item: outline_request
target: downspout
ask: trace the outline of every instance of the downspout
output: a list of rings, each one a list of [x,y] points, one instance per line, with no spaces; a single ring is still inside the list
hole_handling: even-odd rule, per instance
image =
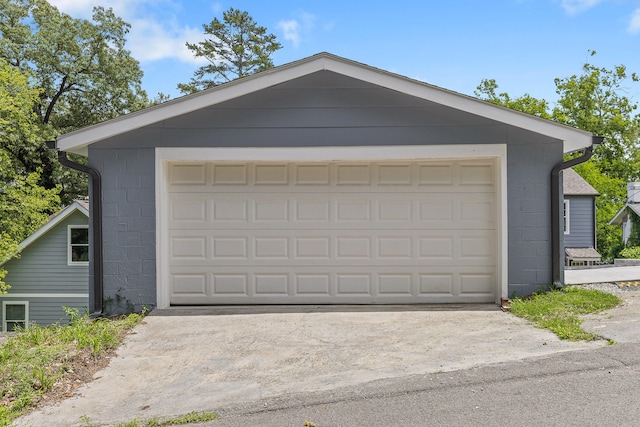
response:
[[[560,227],[560,172],[565,169],[578,165],[587,161],[592,157],[594,146],[602,143],[604,137],[596,136],[592,136],[592,145],[585,148],[581,156],[562,162],[552,168],[551,177],[551,211],[552,219],[551,223],[552,227],[551,245],[552,263],[552,282],[554,286],[563,286],[562,273],[563,265],[560,252],[561,248],[560,241],[561,232]]]
[[[66,152],[57,150],[58,161],[63,165],[67,167],[81,172],[87,174],[90,178],[92,193],[89,201],[90,205],[90,216],[92,227],[92,233],[93,243],[92,247],[93,257],[93,305],[94,311],[90,317],[98,317],[102,315],[103,301],[103,266],[102,237],[102,212],[101,177],[98,171],[94,168],[71,161],[67,156]],[[56,145],[56,141],[46,141],[47,145],[49,149],[57,149]]]

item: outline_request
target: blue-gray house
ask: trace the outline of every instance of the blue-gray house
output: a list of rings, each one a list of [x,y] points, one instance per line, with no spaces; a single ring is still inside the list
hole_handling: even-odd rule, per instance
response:
[[[5,280],[11,287],[7,294],[0,294],[0,316],[2,320],[1,331],[11,331],[17,326],[26,327],[31,323],[46,325],[58,322],[63,323],[68,320],[62,307],[66,306],[78,309],[82,312],[88,310],[89,280],[88,203],[84,201],[76,201],[50,218],[48,222],[19,245],[20,256],[5,262],[3,266],[8,272]]]
[[[589,133],[531,116],[326,53],[322,53],[59,137],[54,144],[63,159],[66,152],[87,156],[93,186],[91,236],[101,243],[101,254],[92,252],[90,273],[95,307],[102,295],[119,298],[140,308],[191,304],[330,304],[496,302],[502,297],[528,293],[563,279],[561,170],[587,158],[598,138]],[[585,152],[577,161],[563,162],[564,153]]]
[[[565,266],[579,266],[592,265],[601,260],[601,255],[597,252],[596,231],[596,197],[600,194],[575,171],[571,168],[563,170],[563,191],[564,195],[563,206],[563,224],[565,255]]]

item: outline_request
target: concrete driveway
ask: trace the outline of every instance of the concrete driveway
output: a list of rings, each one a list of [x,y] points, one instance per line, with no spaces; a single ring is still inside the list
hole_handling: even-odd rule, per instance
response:
[[[94,425],[111,424],[142,418],[173,416],[196,410],[214,410],[275,397],[330,390],[380,379],[455,370],[486,364],[516,360],[558,352],[604,346],[605,342],[576,343],[562,342],[549,332],[534,328],[526,322],[502,311],[494,305],[441,306],[374,306],[232,307],[156,310],[135,330],[107,368],[96,375],[96,380],[80,389],[77,396],[22,417],[15,425],[71,426],[83,424],[81,417],[86,416]]]

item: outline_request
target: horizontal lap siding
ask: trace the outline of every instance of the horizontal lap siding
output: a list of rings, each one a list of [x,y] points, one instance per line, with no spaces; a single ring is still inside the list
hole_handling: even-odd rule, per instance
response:
[[[5,281],[11,286],[10,293],[60,293],[64,294],[73,293],[88,293],[88,265],[77,265],[69,266],[67,258],[67,225],[87,225],[88,218],[79,212],[75,212],[22,251],[20,258],[9,261],[4,266],[8,271]]]
[[[88,225],[88,218],[79,212],[75,212],[22,251],[20,258],[9,261],[4,266],[8,271],[5,281],[11,286],[8,295],[0,296],[0,301],[29,301],[29,321],[42,325],[47,325],[58,322],[64,323],[68,321],[62,307],[67,306],[77,308],[82,313],[88,309],[88,265],[69,266],[67,258],[67,231],[69,225]],[[87,295],[82,297],[71,297],[62,294]],[[36,296],[32,297],[28,294],[45,294],[49,297]],[[53,297],[58,293],[61,297]]]
[[[565,196],[565,200],[569,200],[570,207],[569,212],[570,216],[569,233],[564,235],[565,248],[581,248],[594,247],[594,197]]]
[[[18,302],[29,301],[29,322],[44,326],[50,325],[56,323],[67,324],[69,320],[62,307],[68,307],[77,309],[81,315],[88,311],[88,297],[84,298],[12,298],[6,297],[0,297],[0,320],[5,315],[2,312],[2,301],[10,302],[14,301]]]

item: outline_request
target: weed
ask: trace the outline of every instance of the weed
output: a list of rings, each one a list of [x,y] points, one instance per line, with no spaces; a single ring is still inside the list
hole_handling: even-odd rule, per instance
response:
[[[568,287],[554,290],[543,293],[537,293],[528,298],[517,298],[512,301],[511,312],[515,315],[529,320],[539,327],[548,329],[555,333],[559,338],[572,341],[587,340],[594,340],[600,338],[598,335],[585,331],[581,328],[582,321],[579,316],[591,313],[596,313],[619,305],[622,301],[619,297],[605,292],[577,287]]]
[[[200,423],[215,420],[219,417],[215,412],[201,411],[194,411],[184,415],[174,418],[166,420],[160,425],[182,425],[192,423]]]
[[[184,425],[194,423],[201,423],[215,420],[219,417],[216,413],[207,411],[194,411],[177,417],[161,419],[155,417],[147,420],[141,420],[137,418],[128,422],[119,424],[115,427],[163,427],[177,425]],[[88,417],[87,420],[87,427],[91,427],[91,424],[88,424]]]
[[[0,412],[0,426],[10,425],[15,418],[24,413],[65,374],[74,357],[79,357],[80,351],[88,351],[92,356],[97,356],[110,349],[117,347],[126,333],[142,319],[142,315],[134,314],[114,320],[100,319],[90,320],[87,314],[81,315],[73,309],[69,309],[71,321],[67,326],[58,324],[48,327],[32,325],[27,329],[20,329],[0,347]]]

